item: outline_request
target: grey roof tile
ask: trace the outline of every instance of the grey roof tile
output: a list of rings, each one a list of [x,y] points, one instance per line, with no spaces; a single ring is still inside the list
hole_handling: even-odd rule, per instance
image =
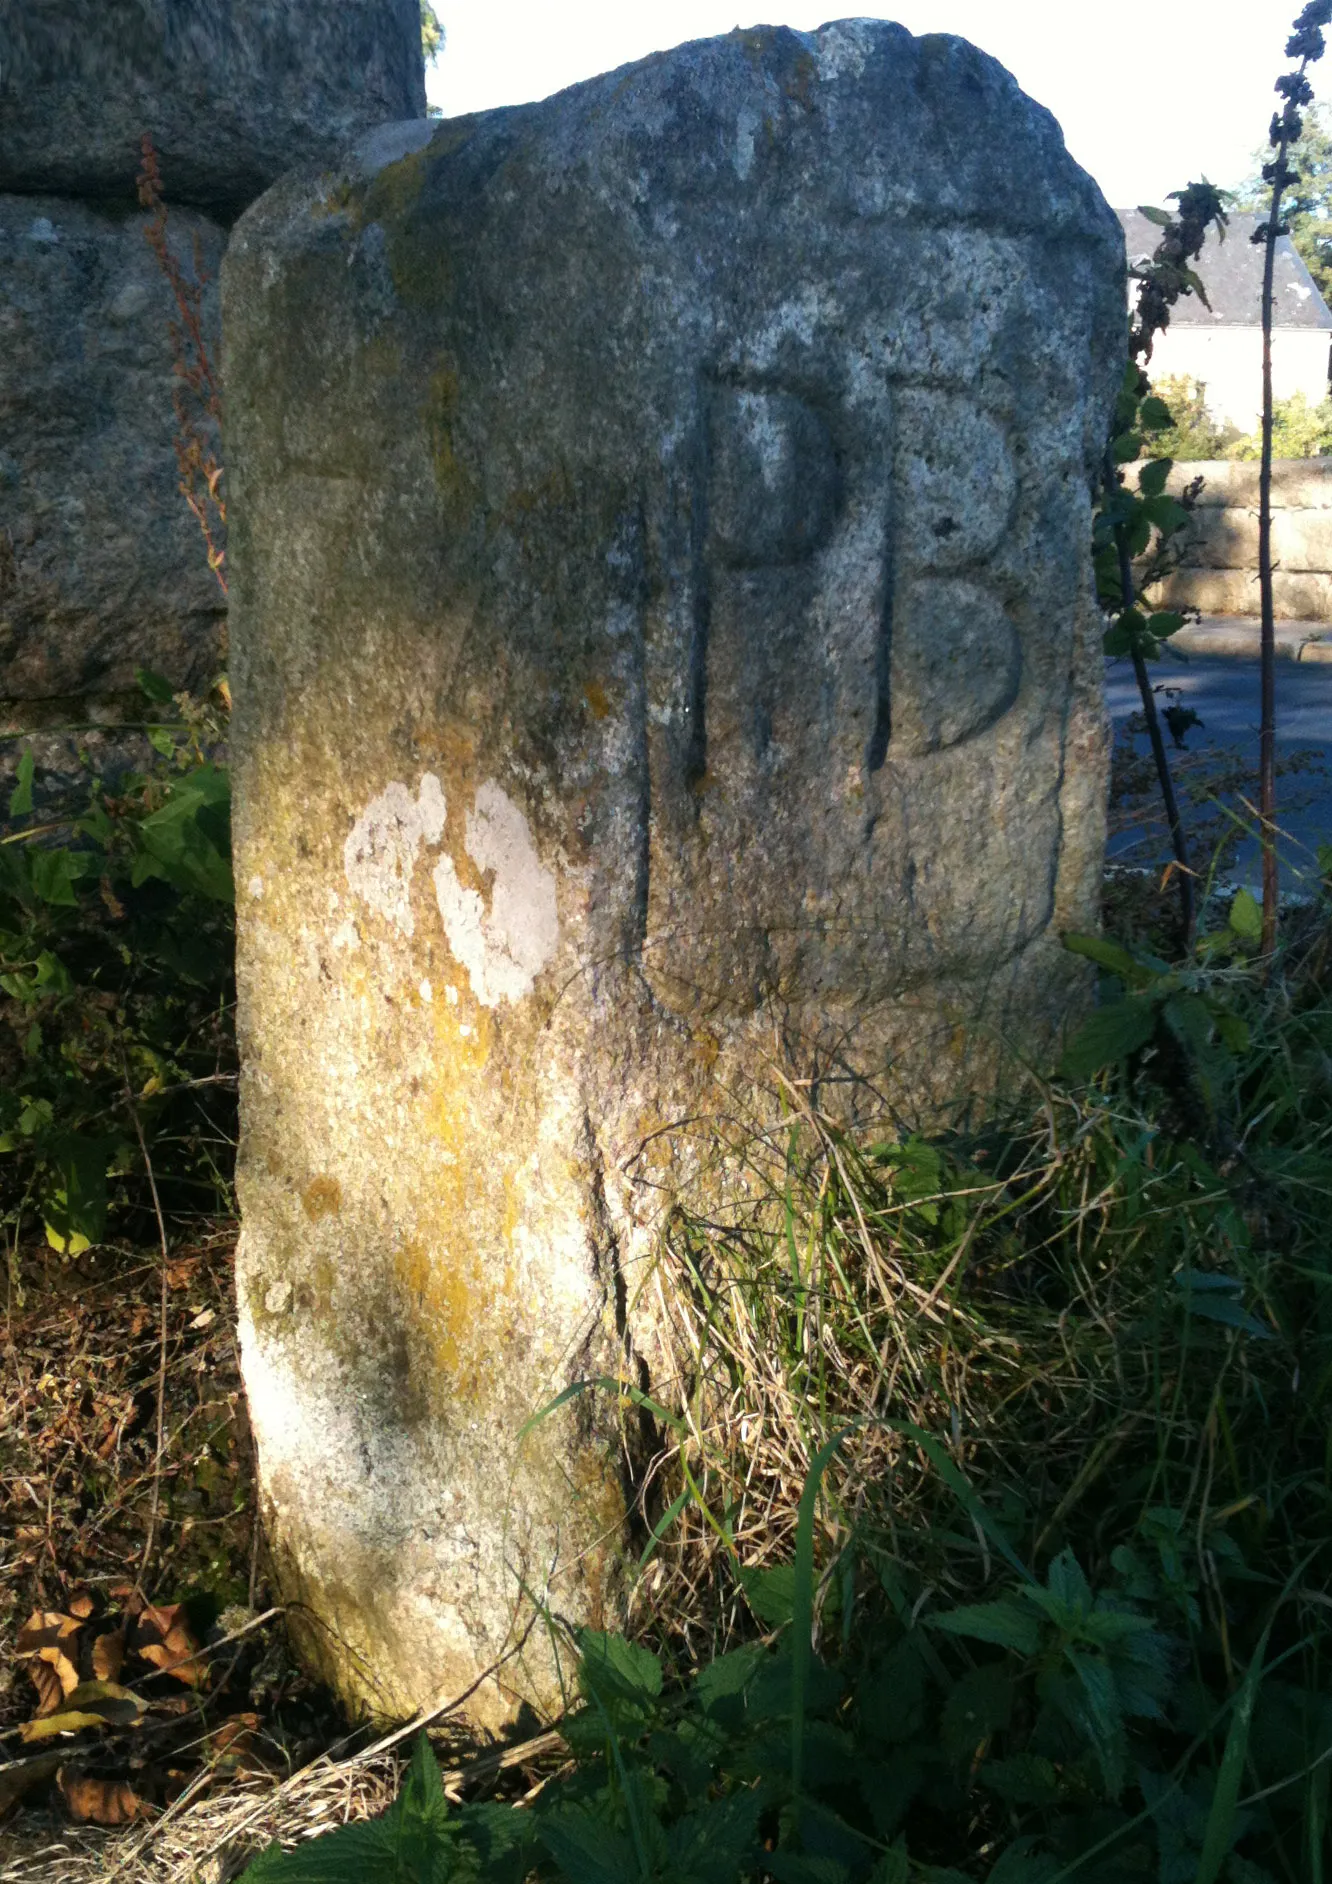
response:
[[[1260,326],[1263,251],[1249,239],[1263,218],[1251,211],[1232,211],[1223,240],[1211,229],[1195,269],[1207,289],[1210,310],[1194,295],[1183,297],[1171,314],[1172,326]],[[1332,330],[1332,314],[1289,237],[1280,237],[1277,244],[1274,280],[1274,319],[1276,326]],[[1129,266],[1154,252],[1162,233],[1141,211],[1120,209],[1117,213],[1124,228]]]

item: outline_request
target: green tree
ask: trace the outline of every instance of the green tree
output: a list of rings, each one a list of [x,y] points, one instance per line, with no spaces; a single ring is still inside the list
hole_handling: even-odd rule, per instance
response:
[[[1325,105],[1314,105],[1304,115],[1302,132],[1291,146],[1291,161],[1300,178],[1283,207],[1283,220],[1288,224],[1292,241],[1324,297],[1332,305],[1332,109]],[[1252,174],[1235,190],[1235,207],[1264,213],[1270,204],[1271,183],[1262,179],[1262,166],[1271,160],[1268,147],[1254,154]]]
[[[1186,376],[1167,376],[1152,380],[1152,392],[1169,407],[1171,422],[1169,427],[1153,435],[1149,445],[1144,443],[1143,456],[1165,456],[1179,462],[1211,461],[1232,456],[1242,436],[1233,423],[1219,419],[1209,408],[1206,401],[1207,385]]]
[[[423,53],[427,64],[434,62],[443,50],[445,39],[445,30],[429,0],[420,0],[421,37]]]
[[[1274,402],[1273,419],[1273,457],[1278,460],[1318,457],[1332,453],[1332,400],[1325,399],[1316,405],[1310,405],[1303,394],[1298,392],[1287,399]],[[1220,455],[1245,460],[1256,460],[1261,457],[1262,441],[1260,432],[1238,439]]]

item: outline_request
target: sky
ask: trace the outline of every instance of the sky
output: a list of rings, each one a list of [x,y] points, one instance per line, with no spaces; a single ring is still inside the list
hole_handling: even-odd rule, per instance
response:
[[[1102,0],[901,0],[867,15],[897,20],[914,32],[953,32],[969,39],[1005,64],[1025,90],[1059,118],[1068,147],[1116,207],[1161,202],[1168,192],[1203,177],[1226,188],[1250,173],[1252,154],[1264,140],[1275,101],[1272,88],[1299,0],[1155,0],[1153,5],[1113,6]],[[428,76],[428,97],[449,116],[541,98],[565,86],[685,41],[758,24],[782,24],[805,30],[865,8],[830,0],[812,7],[799,0],[480,0],[433,0],[447,36],[444,53]],[[1325,65],[1312,72],[1320,98],[1332,96],[1332,49]],[[1117,38],[1113,21],[1143,22],[1129,40]]]

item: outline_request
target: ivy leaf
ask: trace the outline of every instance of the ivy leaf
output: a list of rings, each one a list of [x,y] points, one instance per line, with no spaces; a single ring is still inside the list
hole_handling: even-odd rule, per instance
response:
[[[169,681],[160,674],[142,667],[135,667],[135,677],[138,687],[148,700],[155,704],[165,704],[171,702],[174,696],[174,691]]]
[[[31,748],[25,748],[17,766],[16,783],[9,800],[9,814],[11,818],[30,814],[33,807],[34,758]]]

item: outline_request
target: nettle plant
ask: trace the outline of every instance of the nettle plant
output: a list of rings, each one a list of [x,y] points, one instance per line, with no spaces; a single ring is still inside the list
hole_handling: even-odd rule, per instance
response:
[[[1224,193],[1205,182],[1171,194],[1177,213],[1144,206],[1142,212],[1163,231],[1153,258],[1130,271],[1139,289],[1129,334],[1129,356],[1114,413],[1101,495],[1093,527],[1093,558],[1098,596],[1111,621],[1103,640],[1107,655],[1129,658],[1134,668],[1166,815],[1179,889],[1183,945],[1191,944],[1196,922],[1196,903],[1189,851],[1147,664],[1156,659],[1187,618],[1182,610],[1143,610],[1138,599],[1170,563],[1170,546],[1187,524],[1203,482],[1196,478],[1178,498],[1165,490],[1173,460],[1152,453],[1152,439],[1172,430],[1175,420],[1167,403],[1153,392],[1147,371],[1156,337],[1167,328],[1172,308],[1183,295],[1195,295],[1207,305],[1205,285],[1192,267],[1213,224],[1225,231]],[[1134,485],[1126,481],[1123,466],[1140,460]]]
[[[227,1195],[235,1126],[229,777],[211,756],[224,734],[224,696],[199,703],[143,672],[149,763],[109,783],[88,765],[85,785],[37,800],[32,748],[23,753],[0,837],[0,1205],[13,1253],[30,1223],[41,1222],[52,1249],[73,1255],[105,1239],[116,1215],[125,1230],[138,1229],[134,1212],[147,1208],[145,1156],[155,1150],[163,1202],[176,1214],[216,1210]]]

